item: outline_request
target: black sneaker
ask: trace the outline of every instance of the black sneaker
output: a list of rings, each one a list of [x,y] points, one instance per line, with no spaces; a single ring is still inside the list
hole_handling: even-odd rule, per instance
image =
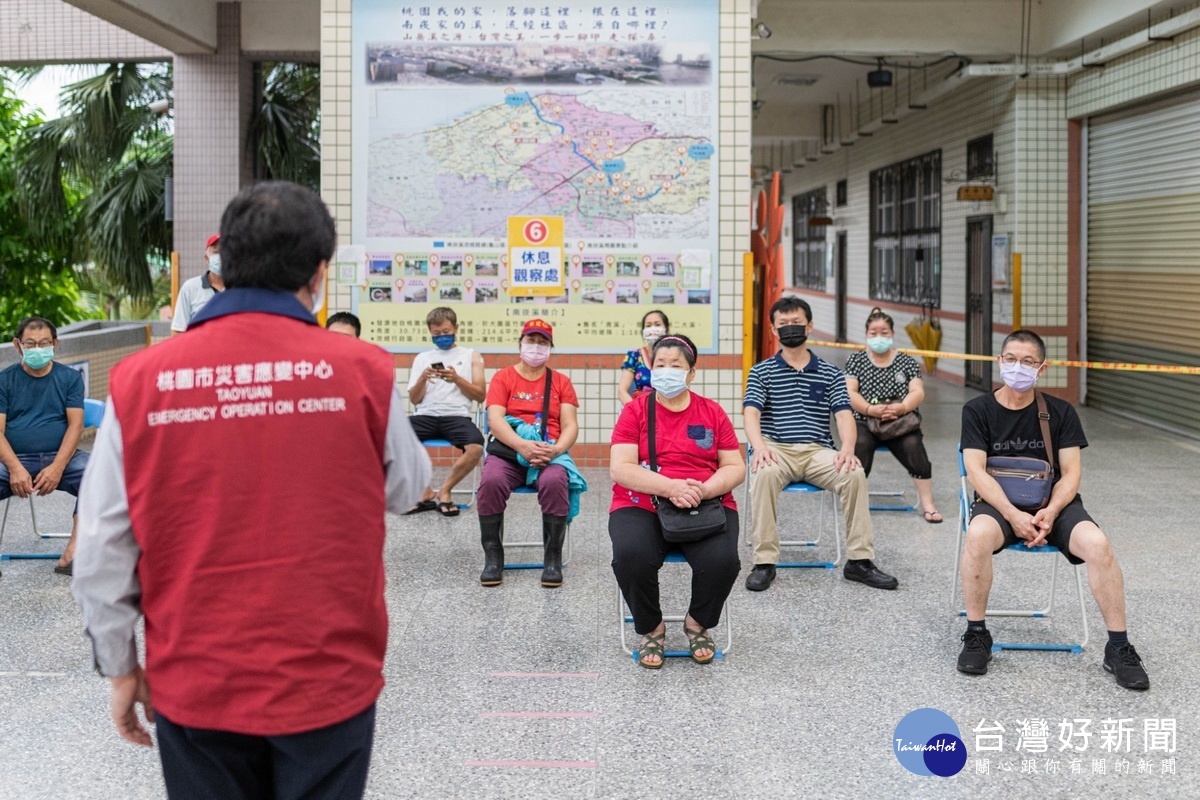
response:
[[[776,577],[776,567],[772,564],[759,564],[754,566],[746,581],[746,588],[751,591],[763,591],[769,588],[771,584]]]
[[[857,562],[847,561],[844,567],[843,574],[845,579],[862,583],[871,587],[888,590],[895,590],[898,586],[898,579],[883,572],[876,567],[870,559]]]
[[[1121,687],[1134,690],[1149,690],[1149,680],[1148,675],[1142,665],[1142,661],[1132,644],[1126,644],[1118,647],[1110,643],[1105,646],[1103,667],[1106,671],[1114,675],[1116,681]]]
[[[986,674],[988,662],[992,659],[992,649],[993,640],[990,632],[984,630],[980,631],[968,630],[960,639],[965,643],[958,657],[957,670],[964,673],[981,675]]]

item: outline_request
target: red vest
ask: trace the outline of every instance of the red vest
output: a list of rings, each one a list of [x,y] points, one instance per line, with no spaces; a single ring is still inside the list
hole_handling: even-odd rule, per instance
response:
[[[122,432],[126,484],[133,534],[142,551],[137,569],[146,624],[146,672],[155,707],[176,724],[263,736],[303,732],[344,721],[371,706],[380,692],[387,633],[382,552],[385,533],[384,446],[393,382],[392,359],[378,347],[291,318],[267,313],[238,313],[212,319],[181,336],[125,359],[111,371],[110,392]]]

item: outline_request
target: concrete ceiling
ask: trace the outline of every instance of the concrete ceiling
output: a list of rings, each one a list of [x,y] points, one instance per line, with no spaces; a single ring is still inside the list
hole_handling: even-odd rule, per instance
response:
[[[217,0],[65,0],[70,4],[177,54],[206,54],[215,52],[217,37]],[[320,49],[320,0],[241,0],[242,51],[256,53],[317,53]]]
[[[916,92],[933,70],[918,68],[948,56],[961,57],[973,63],[1010,63],[1021,53],[1023,13],[1028,9],[1029,58],[1058,59],[1079,55],[1081,48],[1090,50],[1196,4],[1194,0],[1151,2],[1144,0],[1032,0],[1028,5],[1022,0],[758,0],[755,20],[768,26],[772,36],[753,42],[754,64],[755,96],[760,105],[753,125],[756,143],[814,140],[820,137],[824,106],[834,106],[844,132],[857,124],[863,113],[855,105],[876,102],[888,106],[907,102],[906,77],[911,77]],[[866,87],[866,75],[877,58],[885,58],[900,90]],[[795,63],[780,63],[765,56],[796,59]],[[838,56],[865,63],[853,64],[827,57]]]

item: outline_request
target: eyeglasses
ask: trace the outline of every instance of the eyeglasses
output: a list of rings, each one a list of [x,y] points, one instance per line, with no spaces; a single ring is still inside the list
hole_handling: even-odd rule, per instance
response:
[[[24,341],[20,342],[23,349],[29,349],[48,348],[53,346],[53,342],[48,340],[47,341],[37,342]]]
[[[1013,356],[1009,355],[1001,356],[1001,362],[1006,366],[1012,367],[1018,363],[1028,368],[1038,367],[1042,363],[1030,357],[1027,357],[1019,360]]]

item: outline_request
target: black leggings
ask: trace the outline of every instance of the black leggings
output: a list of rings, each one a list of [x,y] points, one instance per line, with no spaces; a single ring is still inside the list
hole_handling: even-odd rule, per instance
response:
[[[662,621],[658,574],[669,549],[679,548],[692,570],[691,598],[688,614],[705,629],[718,625],[722,608],[737,578],[740,568],[737,546],[739,531],[738,512],[725,508],[726,526],[724,531],[697,542],[669,543],[663,538],[657,515],[651,511],[638,508],[624,508],[611,512],[609,520],[609,531],[613,549],[612,567],[622,593],[631,610],[636,632],[641,635],[652,632]]]
[[[913,479],[930,479],[932,475],[932,468],[923,443],[923,435],[920,429],[906,435],[885,441],[877,439],[869,430],[864,422],[856,421],[857,429],[856,456],[862,464],[866,475],[870,475],[876,448],[881,445],[887,447]]]

